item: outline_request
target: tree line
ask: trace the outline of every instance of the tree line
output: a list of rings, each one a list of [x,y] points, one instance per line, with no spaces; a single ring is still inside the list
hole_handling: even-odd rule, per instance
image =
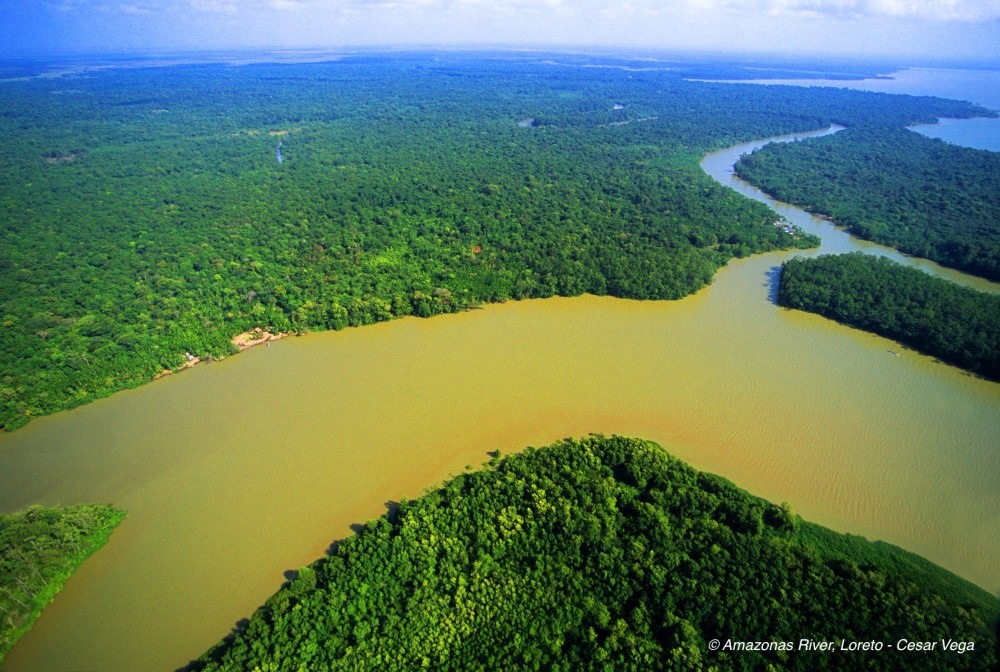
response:
[[[893,339],[917,350],[966,369],[991,380],[1000,381],[1000,296],[977,291],[880,257],[859,253],[824,255],[812,259],[792,258],[782,265],[777,302],[782,306],[813,312],[849,325]]]
[[[835,134],[798,143],[770,144],[741,159],[735,167],[738,174],[777,198],[830,217],[838,225],[845,226],[854,235],[994,281],[1000,280],[1000,153],[955,146],[902,128],[879,126],[856,126]]]
[[[689,82],[680,73],[555,66],[514,58],[402,54],[390,57],[360,56],[320,64],[130,68],[56,78],[4,82],[0,110],[0,368],[0,425],[11,430],[37,417],[147,382],[165,369],[175,369],[193,357],[210,360],[233,354],[232,336],[256,326],[286,333],[356,326],[407,315],[429,316],[494,301],[587,293],[646,299],[675,299],[699,290],[733,256],[818,244],[814,237],[777,228],[773,212],[716,184],[696,166],[703,151],[754,138],[842,123],[905,122],[975,114],[979,108],[963,103],[857,92]]]
[[[303,569],[222,642],[188,667],[189,671],[339,669],[361,670],[470,669],[620,670],[991,670],[996,664],[996,622],[1000,609],[996,598],[923,559],[887,544],[874,544],[802,521],[787,503],[779,506],[745,493],[725,479],[694,470],[650,442],[629,438],[592,436],[493,460],[487,469],[460,475],[414,501],[402,501],[392,513],[369,522],[359,534],[337,543],[332,553]],[[801,637],[824,641],[932,641],[946,638],[974,644],[964,655],[940,651],[810,652],[797,649]],[[735,651],[711,645],[712,640],[788,644],[765,651]]]
[[[125,512],[110,506],[78,505],[69,507],[49,507],[33,506],[15,513],[0,515],[0,663],[13,647],[17,640],[26,633],[42,611],[52,600],[79,565],[107,542],[113,529],[125,518]]]

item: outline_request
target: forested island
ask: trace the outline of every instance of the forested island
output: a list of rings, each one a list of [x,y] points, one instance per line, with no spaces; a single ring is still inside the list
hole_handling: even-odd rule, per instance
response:
[[[0,515],[0,631],[0,663],[18,639],[28,631],[45,606],[49,604],[78,566],[107,542],[113,530],[126,516],[125,512],[110,506],[79,505],[68,507],[31,507],[21,512]]]
[[[8,431],[46,414],[147,382],[166,371],[236,353],[235,335],[257,328],[280,334],[362,325],[405,315],[427,316],[510,299],[591,293],[643,299],[676,299],[703,288],[728,259],[769,250],[817,245],[814,237],[778,226],[773,212],[718,185],[699,170],[696,160],[707,150],[762,137],[841,124],[894,126],[987,113],[969,103],[841,90],[686,82],[684,69],[590,68],[586,57],[413,54],[366,55],[324,63],[115,69],[1,83],[0,225],[0,422]]]
[[[885,258],[860,253],[825,255],[813,259],[793,258],[782,264],[777,301],[782,306],[813,312],[849,325],[897,340],[917,350],[966,369],[991,380],[1000,381],[1000,296],[980,292],[899,264]]]
[[[742,158],[736,165],[736,173],[777,198],[826,216],[859,237],[896,248],[904,252],[995,281],[1000,280],[1000,154],[948,144],[899,127],[864,124],[844,130],[836,134],[799,143],[770,144]]]
[[[994,670],[997,662],[998,599],[929,562],[893,546],[835,532],[800,519],[786,503],[779,506],[752,496],[721,477],[696,471],[649,442],[631,438],[594,436],[491,461],[487,469],[460,475],[414,501],[402,501],[387,516],[369,522],[359,534],[335,544],[328,556],[303,569],[228,638],[189,666],[189,670],[430,669],[675,670]],[[906,642],[935,642],[934,650],[906,650]],[[882,643],[876,651],[848,649],[863,642]],[[831,642],[828,650],[808,650],[808,642]],[[767,642],[755,650],[742,643]]]

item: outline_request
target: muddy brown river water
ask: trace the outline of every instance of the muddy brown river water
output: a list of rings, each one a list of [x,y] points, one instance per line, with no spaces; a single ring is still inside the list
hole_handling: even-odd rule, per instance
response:
[[[1000,589],[1000,387],[871,335],[807,314],[783,310],[771,303],[774,269],[793,253],[781,252],[734,261],[719,273],[712,286],[679,302],[640,302],[588,296],[511,303],[425,320],[410,318],[364,328],[287,339],[50,417],[0,438],[0,509],[12,510],[31,503],[113,502],[130,512],[107,546],[87,561],[4,663],[8,672],[79,670],[173,670],[205,651],[280,586],[285,571],[309,563],[356,524],[385,513],[385,502],[415,496],[469,465],[479,466],[495,448],[506,452],[593,432],[632,434],[655,440],[695,467],[721,474],[757,495],[790,503],[797,512],[826,526],[902,545],[995,592]],[[780,213],[824,237],[823,252],[859,248],[884,254],[799,211],[779,205]],[[703,167],[728,184],[728,167],[744,146],[707,157]]]

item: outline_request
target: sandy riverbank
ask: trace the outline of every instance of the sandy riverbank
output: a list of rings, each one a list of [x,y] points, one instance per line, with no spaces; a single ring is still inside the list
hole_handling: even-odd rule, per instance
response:
[[[279,340],[290,335],[289,333],[273,333],[258,327],[250,331],[244,332],[232,338],[231,341],[241,352],[249,348],[274,340]]]
[[[241,333],[230,339],[234,346],[241,352],[255,346],[282,339],[290,335],[289,333],[273,333],[258,327],[252,330]],[[151,379],[155,380],[188,369],[202,362],[202,359],[189,353],[185,353],[187,359],[184,363],[173,369],[164,369]]]

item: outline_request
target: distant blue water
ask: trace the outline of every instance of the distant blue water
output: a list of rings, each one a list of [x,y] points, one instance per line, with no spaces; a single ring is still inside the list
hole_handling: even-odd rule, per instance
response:
[[[911,129],[929,137],[941,139],[952,144],[993,151],[1000,152],[1000,119],[978,118],[976,119],[941,119],[938,124],[913,126]]]
[[[890,79],[872,79],[853,81],[814,79],[774,80],[752,80],[756,83],[835,87],[896,94],[927,95],[972,102],[1000,113],[1000,70],[973,70],[930,68],[911,68],[889,74]],[[944,119],[939,124],[914,126],[913,130],[929,137],[939,138],[949,143],[975,148],[1000,152],[1000,118],[979,118],[966,120]]]
[[[907,93],[917,95],[930,95],[973,102],[995,111],[1000,111],[1000,71],[990,70],[967,70],[914,68],[893,74],[894,80],[882,80],[886,88],[876,89],[891,93]],[[1000,118],[979,118],[975,119],[942,119],[938,124],[914,126],[913,130],[929,137],[939,138],[953,144],[1000,152]]]

